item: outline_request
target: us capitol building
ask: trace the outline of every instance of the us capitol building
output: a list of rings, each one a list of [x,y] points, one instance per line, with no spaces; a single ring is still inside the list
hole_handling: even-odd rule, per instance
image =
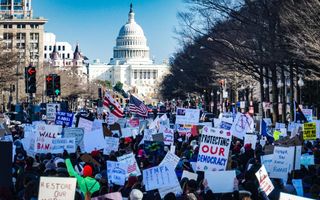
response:
[[[114,86],[119,80],[124,86],[124,90],[135,94],[147,102],[155,102],[158,96],[159,86],[163,78],[169,71],[169,66],[166,64],[156,65],[150,58],[150,50],[147,44],[147,40],[141,27],[135,21],[133,9],[131,3],[127,23],[120,29],[119,34],[116,40],[116,45],[113,49],[113,56],[108,64],[100,63],[100,61],[96,60],[89,65],[89,76],[91,81],[98,80],[109,80]]]

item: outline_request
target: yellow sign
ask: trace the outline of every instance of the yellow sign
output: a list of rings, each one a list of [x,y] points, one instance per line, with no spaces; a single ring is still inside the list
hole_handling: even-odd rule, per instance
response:
[[[279,140],[280,136],[282,133],[280,131],[276,131],[276,129],[273,134],[274,139],[275,141]]]
[[[316,123],[314,122],[310,122],[312,123],[304,123],[303,130],[303,139],[306,140],[316,140]]]

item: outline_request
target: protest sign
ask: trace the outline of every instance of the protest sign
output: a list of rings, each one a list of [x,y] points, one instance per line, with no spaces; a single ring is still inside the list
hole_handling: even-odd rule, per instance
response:
[[[149,121],[148,123],[148,120],[141,120],[139,126],[139,134],[143,134],[141,133],[146,129],[147,129]]]
[[[55,121],[56,116],[56,112],[60,111],[60,104],[56,103],[47,103],[46,106],[46,117],[47,121]]]
[[[295,155],[294,166],[294,170],[300,170],[301,168],[301,158],[300,160],[301,156],[302,146],[296,146],[292,147],[289,147],[295,149],[292,151],[295,151]]]
[[[311,109],[302,109],[302,112],[309,123],[310,122],[313,120],[313,110]]]
[[[212,191],[214,193],[226,193],[233,192],[234,185],[234,181],[236,177],[236,174],[234,170],[230,170],[232,171],[205,171],[205,179],[207,180],[209,188],[213,188]]]
[[[222,129],[229,130],[231,130],[231,129],[233,122],[233,118],[224,118],[224,117],[219,120],[221,120],[219,124],[221,124],[218,126]]]
[[[120,192],[112,192],[114,193],[110,193],[100,196],[91,198],[91,200],[107,200],[105,199],[110,200],[123,200],[122,195]]]
[[[304,123],[303,128],[303,139],[306,140],[316,140],[317,136],[316,135],[316,124],[315,122],[312,122],[308,123]]]
[[[176,115],[176,124],[182,124],[197,125],[199,123],[200,113],[200,109],[191,109],[181,108],[177,108]]]
[[[84,148],[85,152],[90,153],[95,150],[105,149],[105,142],[103,134],[101,129],[96,129],[98,130],[90,131],[85,133],[83,139],[84,144]]]
[[[265,192],[267,196],[273,191],[274,187],[269,177],[264,165],[261,166],[261,167],[255,174],[257,178],[261,189]]]
[[[255,150],[257,141],[257,135],[250,134],[246,134],[245,136],[244,145],[247,144],[251,144],[252,149]]]
[[[245,114],[237,113],[237,115],[233,123],[230,132],[231,130],[232,135],[242,140],[246,133],[253,133],[254,129],[254,122],[252,118],[249,114]]]
[[[157,133],[157,130],[155,129],[145,129],[144,132],[143,138],[140,143],[140,145],[145,143],[143,142],[145,141],[153,141],[153,139],[152,135]]]
[[[52,140],[61,137],[62,127],[58,125],[50,125],[40,124],[36,126],[35,134],[36,132],[34,147],[34,151],[38,153],[50,153],[52,146]]]
[[[59,199],[60,200],[67,200],[74,199],[75,195],[76,185],[76,178],[71,178],[51,177],[43,177],[41,176],[40,178],[38,199],[45,200]]]
[[[273,137],[275,141],[276,141],[280,139],[281,132],[276,130],[275,130],[273,134]]]
[[[276,122],[275,127],[275,129],[280,130],[282,128],[286,128],[286,127],[285,123],[282,123]]]
[[[121,128],[125,128],[127,123],[127,119],[125,118],[120,118],[122,119],[118,119],[117,122],[120,126]]]
[[[264,165],[267,172],[271,172],[273,165],[273,154],[268,154],[270,155],[264,155],[260,156],[262,166],[263,165]]]
[[[198,175],[199,174],[188,172],[190,171],[183,170],[182,176],[181,179],[186,178],[190,179],[188,180],[193,180],[197,181]]]
[[[63,153],[64,149],[65,150],[69,153],[75,153],[76,149],[75,142],[75,138],[56,138],[51,140],[52,144],[51,143],[51,148],[50,152],[54,154]]]
[[[132,137],[132,128],[128,127],[126,128],[122,128],[122,136],[120,137],[124,138],[128,137]]]
[[[320,138],[320,120],[314,120],[314,121],[316,124],[316,137],[319,138]]]
[[[273,165],[272,169],[270,173],[270,177],[273,178],[278,178],[282,179],[286,181],[288,176],[288,173],[293,169],[294,149],[289,147],[283,147],[275,146],[273,156]]]
[[[81,151],[84,151],[84,144],[83,140],[84,136],[84,129],[82,128],[65,128],[64,131],[64,133],[63,137],[66,138],[75,138],[75,143],[76,147],[80,146]]]
[[[90,120],[86,118],[80,116],[78,120],[77,127],[79,128],[83,128],[85,133],[90,132],[92,129],[93,125],[93,121]]]
[[[167,129],[164,129],[163,134],[164,141],[165,145],[173,145],[174,141],[174,130],[169,128],[165,128]]]
[[[6,187],[11,186],[12,180],[12,146],[13,146],[12,142],[8,142],[0,141],[1,162],[0,173],[0,187]]]
[[[177,124],[177,132],[178,132],[180,136],[189,135],[190,133],[190,135],[192,134],[192,130],[190,129],[192,129],[192,125],[187,125]]]
[[[304,154],[302,155],[301,155],[300,159],[301,165],[307,166],[306,167],[310,165],[314,165],[315,164],[314,159],[314,155]]]
[[[111,137],[105,137],[105,144],[106,142],[103,154],[107,155],[111,155],[110,154],[113,150],[114,152],[118,151],[119,143],[119,138]]]
[[[175,152],[176,146],[172,145],[170,147],[170,152],[174,154],[175,154]]]
[[[119,138],[122,134],[122,131],[120,125],[121,124],[115,123],[111,125],[110,124],[109,128],[112,133],[112,137],[113,136],[116,134],[117,134]]]
[[[128,168],[127,170],[127,174],[126,177],[130,176],[128,175],[140,176],[141,174],[139,167],[133,153],[129,153],[119,157],[117,157],[117,161],[120,162],[122,162],[126,164]]]
[[[123,186],[125,183],[127,171],[127,167],[126,163],[113,161],[107,161],[107,170],[108,182],[111,183]]]
[[[139,125],[140,123],[138,118],[132,118],[134,119],[130,119],[128,122],[128,125],[133,128],[139,127]]]
[[[175,168],[180,160],[180,158],[170,151],[168,151],[166,155],[160,164],[161,165],[163,165],[167,163],[171,163],[169,164],[171,165]]]
[[[304,194],[303,190],[302,179],[292,179],[292,183],[296,191],[298,196],[303,196]]]
[[[177,196],[180,196],[183,192],[181,188],[180,184],[177,178],[176,177],[174,186],[164,187],[158,189],[160,196],[162,199],[166,196],[165,195],[172,192],[173,193]]]
[[[220,171],[226,169],[229,153],[231,142],[231,135],[230,131],[214,128],[204,127],[201,135],[199,152],[197,162],[197,170],[204,171],[208,170],[210,171],[215,170]]]
[[[99,119],[95,119],[92,124],[92,126],[91,130],[103,129],[102,125],[104,122],[104,121]]]
[[[153,134],[152,137],[153,138],[152,141],[163,142],[164,141],[164,137],[163,133],[156,133],[158,134]]]
[[[58,125],[63,125],[63,124],[67,127],[72,127],[73,117],[73,113],[63,112],[56,112],[55,124]]]
[[[279,200],[311,200],[313,199],[298,196],[294,195],[281,192],[280,191],[280,196]]]
[[[143,170],[143,183],[145,184],[145,188],[147,192],[148,191],[165,187],[172,187],[176,185],[176,181],[177,177],[175,173],[174,168],[167,164],[165,165],[158,166]]]

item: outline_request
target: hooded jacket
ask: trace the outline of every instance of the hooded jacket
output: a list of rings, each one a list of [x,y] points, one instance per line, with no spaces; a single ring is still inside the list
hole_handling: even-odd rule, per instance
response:
[[[93,178],[89,176],[83,177],[80,175],[75,171],[71,162],[70,159],[66,159],[66,164],[68,172],[71,177],[75,177],[77,180],[78,185],[82,193],[85,195],[87,191],[91,193],[91,194],[95,192],[100,190],[100,186],[99,182],[98,182]]]

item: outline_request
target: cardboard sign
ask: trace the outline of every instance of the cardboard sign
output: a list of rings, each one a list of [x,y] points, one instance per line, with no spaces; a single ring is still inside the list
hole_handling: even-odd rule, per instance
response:
[[[65,128],[64,131],[64,133],[63,137],[66,138],[75,138],[75,143],[76,147],[80,146],[81,151],[84,151],[84,144],[83,140],[84,136],[84,129],[82,128]]]
[[[244,145],[247,144],[251,144],[252,149],[255,150],[257,141],[257,135],[250,134],[246,134],[245,136]]]
[[[313,199],[298,196],[294,195],[281,192],[280,191],[280,196],[279,200],[311,200]]]
[[[170,151],[169,150],[166,155],[162,161],[159,166],[162,165],[164,165],[168,163],[174,167],[175,168],[180,160],[180,158]]]
[[[0,173],[0,187],[6,187],[11,186],[12,180],[12,149],[13,147],[12,142],[8,142],[0,141],[1,162]]]
[[[34,147],[34,151],[38,153],[49,153],[51,152],[52,144],[52,140],[61,137],[62,127],[57,125],[48,125],[40,124],[36,126],[35,134],[36,132]]]
[[[267,195],[268,195],[273,191],[274,187],[272,183],[264,166],[263,164],[262,166],[255,174],[258,180],[259,184],[261,188],[266,194]]]
[[[148,191],[160,188],[167,187],[172,187],[176,185],[176,181],[177,177],[175,173],[174,168],[168,165],[163,165],[155,167],[143,170],[143,183],[145,184],[145,188],[147,192]]]
[[[169,128],[165,128],[167,129],[164,129],[163,134],[164,141],[165,145],[173,145],[174,141],[174,130]]]
[[[212,192],[215,193],[226,193],[233,192],[234,183],[235,177],[236,179],[236,174],[234,170],[230,171],[205,171],[205,178],[208,182],[209,189],[210,188],[212,188]]]
[[[92,198],[90,199],[93,200],[104,200],[108,199],[113,200],[123,200],[122,195],[120,192],[112,192],[114,193],[109,193],[104,195]]]
[[[181,108],[177,108],[176,115],[176,124],[182,124],[197,125],[199,123],[200,115],[200,109],[191,109]]]
[[[123,186],[125,184],[127,171],[127,166],[125,163],[112,161],[107,161],[107,170],[108,182],[111,183]]]
[[[304,196],[303,188],[302,179],[292,179],[292,183],[296,191],[298,196]]]
[[[126,177],[130,176],[128,175],[140,176],[141,174],[139,167],[133,153],[129,153],[131,154],[126,154],[122,156],[118,157],[117,156],[117,160],[118,162],[122,162],[126,164],[128,168],[127,170],[127,174]]]
[[[106,155],[110,155],[110,154],[113,150],[114,152],[118,151],[119,145],[119,138],[111,137],[105,137],[105,144],[106,142],[104,150],[104,152],[102,152]]]
[[[253,133],[254,129],[254,121],[250,115],[249,114],[245,114],[237,113],[237,115],[234,122],[233,123],[231,129],[232,135],[242,140],[246,133]]]
[[[308,123],[304,123],[303,128],[303,139],[306,140],[316,140],[317,137],[316,132],[316,124],[315,122],[312,122]]]
[[[264,165],[267,172],[271,172],[273,165],[273,154],[268,154],[270,155],[266,155],[260,156],[262,166],[263,165]]]
[[[231,142],[231,138],[232,136],[230,132],[226,130],[206,127],[204,127],[201,135],[199,152],[197,162],[197,171],[222,171],[226,169],[229,153]]]
[[[67,200],[74,199],[75,195],[76,185],[76,178],[71,178],[51,177],[40,177],[39,190],[39,192],[38,199],[47,200],[56,199],[63,200]]]
[[[103,134],[101,129],[97,129],[97,130],[86,132],[84,135],[84,140],[83,138],[84,144],[84,148],[85,152],[90,153],[95,150],[105,149],[105,142]]]
[[[93,121],[90,120],[86,118],[80,117],[79,118],[79,119],[77,127],[79,128],[83,128],[85,133],[90,132],[92,129],[93,125]]]
[[[190,179],[188,180],[193,180],[197,181],[198,175],[199,174],[194,173],[184,170],[183,169],[183,173],[181,179],[186,178]]]
[[[282,179],[286,181],[287,180],[288,174],[293,169],[294,149],[289,147],[283,147],[275,146],[273,156],[273,166],[270,175],[271,178],[278,178]]]
[[[72,124],[73,120],[73,113],[63,112],[56,112],[55,124],[57,125],[61,125],[65,124],[66,127],[72,127],[73,123]]]
[[[56,103],[47,103],[46,106],[46,117],[47,121],[55,121],[56,116],[56,112],[60,111],[60,104]]]
[[[58,138],[51,140],[52,144],[51,143],[51,148],[50,152],[54,154],[63,153],[64,149],[65,150],[69,153],[75,153],[76,149],[75,142],[75,138]]]

